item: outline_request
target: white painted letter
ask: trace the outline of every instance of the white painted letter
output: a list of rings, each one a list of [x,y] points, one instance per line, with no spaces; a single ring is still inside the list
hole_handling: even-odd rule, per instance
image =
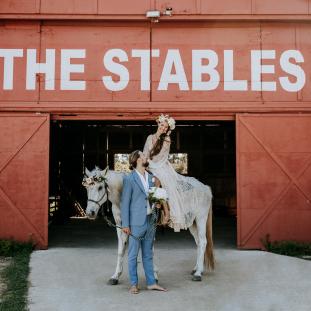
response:
[[[0,57],[3,57],[4,59],[3,81],[3,89],[6,90],[11,90],[13,89],[14,71],[14,57],[22,57],[23,55],[23,50],[21,49],[0,49]]]
[[[276,82],[262,82],[261,78],[261,74],[264,73],[273,73],[275,72],[274,67],[274,65],[262,65],[261,62],[262,59],[275,59],[275,50],[252,50],[251,53],[251,64],[252,86],[252,90],[255,91],[276,91]]]
[[[282,69],[286,72],[296,77],[296,82],[290,82],[289,78],[287,77],[279,77],[280,83],[283,89],[289,92],[296,92],[300,90],[304,87],[306,80],[306,76],[304,70],[299,66],[290,62],[290,58],[294,58],[296,62],[300,63],[304,62],[304,58],[300,51],[294,50],[288,50],[284,52],[283,52],[280,59],[280,64]]]
[[[246,80],[234,80],[233,69],[234,68],[233,61],[234,63],[233,56],[233,50],[224,50],[224,90],[231,91],[247,91],[248,88]]]
[[[86,89],[86,85],[85,81],[71,81],[70,78],[70,74],[73,73],[84,73],[84,64],[71,64],[70,62],[71,58],[85,58],[85,49],[62,49],[61,52],[61,78],[60,89],[63,90],[84,90]]]
[[[137,49],[133,49],[132,52],[132,57],[140,57],[141,59],[141,90],[146,90],[146,91],[150,90],[150,50]],[[155,49],[151,50],[151,57],[159,57],[160,54],[159,49]]]
[[[179,85],[179,89],[182,90],[189,90],[189,88],[186,76],[180,55],[179,50],[177,49],[169,49],[166,56],[165,64],[164,64],[159,84],[158,89],[159,90],[167,90],[168,88],[168,84],[171,83],[175,83]],[[174,65],[176,73],[174,74],[171,73]]]
[[[46,49],[46,63],[37,63],[36,58],[36,49],[27,49],[27,61],[26,84],[26,90],[35,90],[36,86],[36,73],[45,73],[45,90],[54,90],[55,86],[55,49]]]
[[[218,64],[218,57],[215,51],[211,50],[193,50],[192,53],[192,90],[204,90],[202,91],[212,90],[216,89],[219,84],[220,78],[218,71],[215,69]],[[202,81],[202,75],[207,73],[210,77],[209,81]],[[208,64],[203,66],[202,61],[203,59],[208,59]]]
[[[113,81],[112,77],[110,76],[104,76],[103,75],[102,80],[107,89],[111,91],[120,91],[126,88],[129,82],[129,73],[126,67],[120,64],[113,61],[113,58],[118,58],[120,62],[123,62],[128,61],[128,57],[125,51],[121,49],[110,49],[105,53],[103,61],[106,69],[115,74],[120,76],[120,80],[117,82]]]

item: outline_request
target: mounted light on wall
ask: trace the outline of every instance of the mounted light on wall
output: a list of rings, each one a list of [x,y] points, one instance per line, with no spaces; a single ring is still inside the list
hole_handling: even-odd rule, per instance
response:
[[[157,23],[158,21],[159,23],[160,11],[155,10],[153,11],[147,11],[146,13],[146,17],[149,18],[150,18],[151,22]]]
[[[166,16],[172,16],[172,11],[174,10],[170,7],[168,7],[162,12],[161,12],[157,10],[147,11],[146,13],[146,17],[149,18],[150,18],[151,22],[155,22],[155,23],[159,22],[159,19],[161,15]]]
[[[153,11],[147,11],[146,13],[146,17],[149,18],[159,18],[160,16],[160,11],[155,10]]]
[[[171,7],[167,7],[163,13],[161,14],[168,16],[172,16],[173,9]]]

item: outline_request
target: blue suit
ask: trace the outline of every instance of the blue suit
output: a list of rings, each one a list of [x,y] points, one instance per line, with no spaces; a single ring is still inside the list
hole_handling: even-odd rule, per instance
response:
[[[154,276],[153,263],[153,249],[154,233],[151,229],[152,224],[150,224],[151,215],[147,215],[147,203],[148,198],[143,185],[137,172],[135,170],[123,179],[123,187],[121,199],[121,213],[122,227],[128,227],[131,229],[131,233],[136,237],[145,236],[144,240],[138,240],[130,235],[129,237],[128,264],[130,281],[131,285],[138,285],[137,266],[137,258],[140,246],[142,251],[142,258],[146,279],[147,285],[152,285],[156,283]],[[153,187],[152,176],[148,173],[148,179],[149,187]],[[153,234],[145,234],[149,232]]]

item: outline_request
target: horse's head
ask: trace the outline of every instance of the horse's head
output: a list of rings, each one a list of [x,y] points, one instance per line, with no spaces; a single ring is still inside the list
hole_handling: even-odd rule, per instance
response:
[[[102,171],[97,167],[91,172],[86,168],[85,171],[85,175],[81,184],[86,188],[87,192],[88,201],[87,202],[86,214],[88,218],[93,220],[96,219],[99,210],[101,206],[107,199],[108,187],[107,183],[107,179],[108,167]]]

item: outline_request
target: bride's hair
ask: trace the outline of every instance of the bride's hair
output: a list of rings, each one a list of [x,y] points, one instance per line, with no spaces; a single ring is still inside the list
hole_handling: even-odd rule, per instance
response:
[[[163,146],[163,144],[165,140],[168,130],[169,132],[169,127],[167,131],[167,132],[160,135],[158,139],[150,151],[150,157],[151,161],[153,157],[159,154]]]

